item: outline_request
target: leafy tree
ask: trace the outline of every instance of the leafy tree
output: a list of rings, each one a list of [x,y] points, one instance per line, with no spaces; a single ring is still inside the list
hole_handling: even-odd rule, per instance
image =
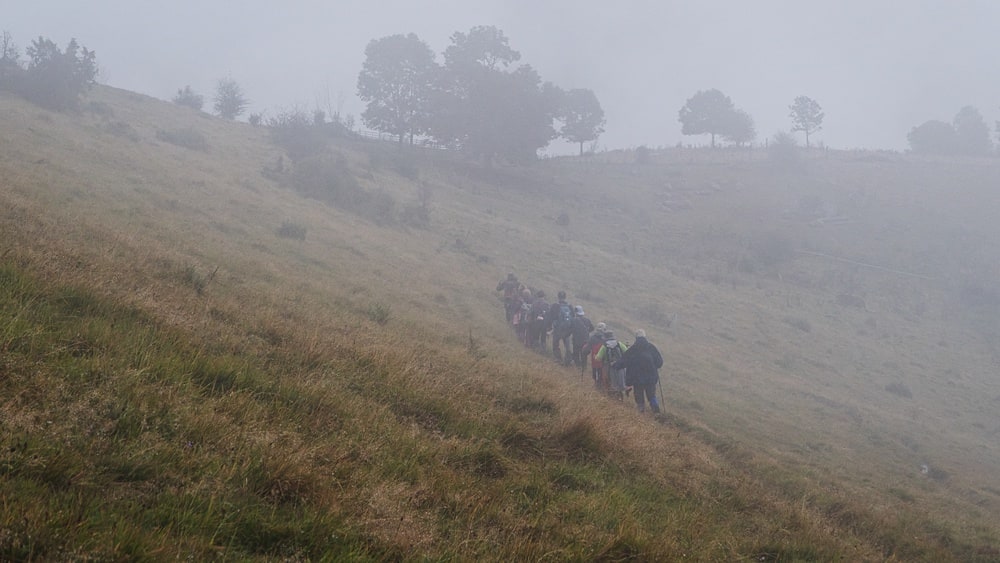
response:
[[[79,45],[75,39],[71,39],[63,51],[52,41],[41,36],[25,49],[28,59],[27,67],[15,80],[14,88],[26,98],[44,107],[58,111],[75,108],[79,102],[80,96],[94,84],[98,70],[95,53]]]
[[[471,29],[468,34],[456,32],[451,36],[452,45],[446,48],[444,54],[446,67],[453,70],[470,70],[475,71],[479,69],[490,71],[500,70],[500,66],[505,68],[520,59],[520,53],[509,46],[509,41],[502,31],[493,26],[478,26]]]
[[[595,141],[604,131],[605,119],[603,110],[595,94],[590,89],[572,89],[565,93],[562,99],[561,117],[563,124],[559,134],[568,141],[579,143],[581,156],[583,153],[583,143],[590,141]]]
[[[5,31],[0,36],[0,91],[11,86],[22,70],[20,62],[20,55],[19,50],[13,40],[12,36],[9,32]]]
[[[757,134],[753,118],[743,110],[737,109],[730,113],[728,118],[730,121],[726,126],[723,135],[725,139],[738,145],[742,145],[751,142],[755,139]]]
[[[225,78],[218,81],[214,101],[214,108],[217,115],[225,119],[234,120],[244,112],[249,103],[238,83],[231,78]]]
[[[433,115],[430,133],[439,142],[459,146],[470,153],[489,161],[498,156],[513,160],[534,159],[538,150],[557,136],[553,123],[560,109],[560,90],[549,83],[543,83],[537,72],[526,64],[508,71],[509,66],[520,58],[519,53],[510,48],[507,38],[496,27],[475,27],[468,34],[456,33],[452,36],[453,44],[444,51],[445,64],[437,82],[432,101]]]
[[[957,138],[955,129],[951,124],[937,120],[930,120],[912,129],[907,136],[911,149],[914,153],[935,154],[954,154],[957,146]]]
[[[960,154],[975,155],[986,155],[992,150],[992,143],[988,126],[978,109],[972,106],[964,106],[956,115],[953,120],[953,125],[955,133],[955,151]]]
[[[805,133],[806,143],[806,148],[810,147],[810,135],[822,129],[822,123],[825,116],[820,105],[814,100],[806,96],[798,96],[789,108],[792,121],[792,126],[791,131],[796,132],[800,131]]]
[[[362,120],[370,128],[398,136],[400,144],[408,134],[412,143],[414,135],[427,132],[430,108],[431,92],[438,69],[434,54],[428,46],[414,34],[404,35],[398,34],[371,41],[365,50],[366,58],[358,78],[358,96],[369,105],[362,114]]]
[[[203,108],[204,102],[204,97],[201,95],[193,91],[189,85],[186,85],[183,89],[179,89],[177,93],[172,100],[175,104],[191,108],[199,111]]]
[[[733,124],[732,114],[736,111],[733,103],[730,98],[717,89],[712,89],[705,91],[699,91],[693,97],[689,98],[679,112],[679,120],[682,125],[682,134],[690,135],[711,134],[711,147],[715,147],[716,135],[728,133]]]

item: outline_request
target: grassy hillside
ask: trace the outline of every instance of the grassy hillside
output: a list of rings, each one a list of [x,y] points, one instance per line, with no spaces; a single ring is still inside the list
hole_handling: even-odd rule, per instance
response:
[[[98,87],[79,114],[50,113],[13,97],[0,97],[0,468],[0,559],[517,560],[1000,561],[1000,467],[997,364],[1000,309],[996,160],[932,161],[879,153],[812,152],[796,162],[774,162],[761,153],[668,150],[639,165],[630,152],[543,161],[529,167],[482,168],[444,152],[401,151],[391,144],[334,139],[328,154],[293,163],[263,129],[231,123],[129,92]],[[560,289],[622,335],[641,326],[664,354],[665,417],[654,418],[596,394],[586,378],[514,343],[493,288],[508,271],[551,294]],[[418,208],[429,212],[429,221],[408,219]]]

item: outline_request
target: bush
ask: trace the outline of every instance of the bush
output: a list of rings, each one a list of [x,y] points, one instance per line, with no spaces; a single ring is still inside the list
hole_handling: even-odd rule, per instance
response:
[[[191,128],[187,128],[172,131],[158,130],[156,134],[156,138],[162,141],[193,150],[204,151],[208,151],[208,143],[206,137],[200,132]]]
[[[771,162],[777,165],[785,167],[791,167],[797,165],[800,160],[799,150],[796,139],[791,133],[785,132],[779,132],[774,137],[768,147],[768,157]]]
[[[289,220],[285,220],[277,231],[278,235],[284,238],[289,238],[297,240],[304,241],[306,237],[307,229],[305,226],[295,223]]]
[[[281,113],[267,120],[271,140],[278,146],[284,149],[294,162],[324,152],[327,146],[322,123],[317,124],[314,119],[308,116],[302,111],[295,110]]]
[[[189,85],[178,91],[172,100],[175,104],[191,108],[198,111],[202,110],[204,103],[204,97],[201,95],[194,92]]]
[[[24,50],[30,59],[26,67],[21,71],[16,59],[11,60],[9,55],[5,55],[4,71],[5,85],[26,99],[46,108],[58,111],[77,109],[82,94],[94,85],[98,69],[95,53],[79,45],[75,39],[71,39],[65,50],[60,50],[56,44],[50,40],[40,37]]]

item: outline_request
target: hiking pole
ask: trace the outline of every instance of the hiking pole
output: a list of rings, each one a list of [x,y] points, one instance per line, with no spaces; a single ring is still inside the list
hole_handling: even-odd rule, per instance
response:
[[[662,388],[662,384],[659,377],[658,376],[657,384],[660,394],[660,404],[661,412],[665,412],[665,405],[663,393]]]

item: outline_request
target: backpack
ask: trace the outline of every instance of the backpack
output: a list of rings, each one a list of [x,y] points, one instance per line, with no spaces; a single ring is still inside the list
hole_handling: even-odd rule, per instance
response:
[[[571,328],[573,315],[571,306],[566,303],[559,303],[558,315],[554,322],[553,327],[561,332],[568,332]]]
[[[622,353],[620,344],[616,339],[612,338],[605,342],[605,350],[604,364],[611,365],[622,358]]]

